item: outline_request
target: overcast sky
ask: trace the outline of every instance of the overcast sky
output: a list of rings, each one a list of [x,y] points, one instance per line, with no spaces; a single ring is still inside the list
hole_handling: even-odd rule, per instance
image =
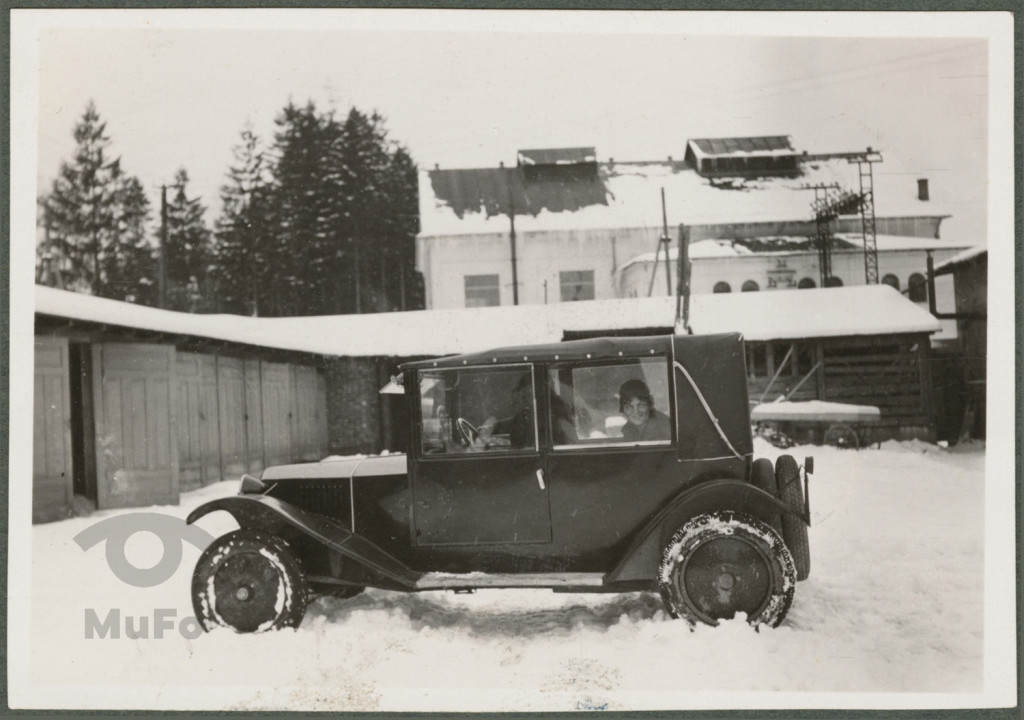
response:
[[[314,101],[319,108],[377,110],[386,118],[391,137],[405,145],[422,168],[491,166],[514,162],[518,148],[594,145],[601,161],[683,157],[686,138],[789,134],[800,151],[882,150],[886,161],[879,171],[949,175],[967,211],[984,215],[988,129],[988,42],[963,22],[921,22],[922,15],[759,14],[470,12],[450,13],[205,11],[186,13],[84,11],[57,13],[38,23],[38,190],[45,190],[74,148],[71,130],[90,99],[94,100],[126,170],[140,178],[156,206],[159,184],[171,182],[179,166],[189,171],[193,193],[203,195],[210,221],[221,210],[217,193],[246,123],[268,142],[273,137],[274,119],[288,102]]]

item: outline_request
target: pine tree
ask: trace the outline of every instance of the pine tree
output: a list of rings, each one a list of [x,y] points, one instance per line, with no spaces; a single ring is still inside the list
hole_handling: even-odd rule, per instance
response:
[[[280,269],[274,302],[275,314],[302,315],[323,313],[338,278],[334,272],[339,222],[338,179],[330,161],[334,146],[338,141],[339,129],[332,117],[319,115],[311,102],[301,109],[290,103],[276,121],[279,129],[275,135],[275,156],[272,212],[276,251]]]
[[[272,275],[278,261],[269,232],[270,214],[270,185],[266,155],[260,148],[260,140],[249,127],[241,133],[241,144],[234,148],[235,164],[228,171],[229,182],[221,188],[222,212],[217,224],[214,250],[218,291],[225,310],[232,312],[242,312],[256,316],[266,314],[270,310],[269,285],[275,281]]]
[[[171,309],[192,312],[209,311],[215,309],[215,295],[210,276],[210,234],[203,220],[205,209],[198,198],[189,198],[187,194],[188,173],[182,168],[176,173],[173,198],[167,203],[167,233],[164,251],[167,280],[167,306]]]
[[[39,272],[41,280],[58,286],[99,295],[105,294],[104,255],[117,233],[117,193],[121,179],[120,159],[107,159],[111,142],[94,103],[90,100],[82,117],[75,127],[73,133],[77,146],[73,160],[63,163],[48,195],[41,199],[44,228],[43,247],[37,256],[51,266]]]
[[[149,202],[140,181],[134,177],[126,177],[119,183],[115,197],[115,233],[104,254],[103,265],[103,274],[105,278],[104,295],[115,299],[151,305],[156,303],[156,262],[155,251],[149,239],[148,223],[150,219]]]

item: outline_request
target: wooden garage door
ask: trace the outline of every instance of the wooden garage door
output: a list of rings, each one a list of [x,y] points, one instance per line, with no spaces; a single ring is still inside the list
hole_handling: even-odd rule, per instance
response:
[[[93,345],[93,376],[96,413],[97,502],[99,509],[171,503],[178,503],[178,462],[174,415],[175,379],[175,349],[171,346],[148,344],[111,344]]]
[[[67,516],[71,501],[73,476],[70,417],[69,360],[68,340],[64,338],[36,337],[35,342],[35,359],[33,433],[33,522],[41,522],[59,519]]]
[[[290,366],[282,363],[263,362],[261,369],[263,442],[265,464],[268,466],[290,462],[292,458],[292,431],[293,407]]]
[[[217,383],[219,414],[222,473],[225,480],[239,479],[247,470],[246,419],[246,390],[243,372],[243,361],[239,358],[217,356]]]

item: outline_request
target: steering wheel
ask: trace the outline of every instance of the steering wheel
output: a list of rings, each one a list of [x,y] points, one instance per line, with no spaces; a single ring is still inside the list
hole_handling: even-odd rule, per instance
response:
[[[472,446],[480,434],[478,429],[468,421],[461,417],[457,417],[456,424],[465,442],[468,446]]]

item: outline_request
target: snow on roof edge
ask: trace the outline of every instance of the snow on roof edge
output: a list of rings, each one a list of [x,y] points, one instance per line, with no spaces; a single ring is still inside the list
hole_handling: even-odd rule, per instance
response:
[[[642,328],[675,326],[675,296],[530,305],[313,317],[259,318],[231,315],[196,315],[152,308],[45,287],[36,286],[35,313],[190,337],[200,337],[260,347],[340,357],[411,357],[482,351],[500,347],[561,341],[566,331],[619,331]],[[939,321],[887,285],[747,293],[694,295],[691,299],[691,325],[697,333],[739,332],[750,341],[938,332]]]

